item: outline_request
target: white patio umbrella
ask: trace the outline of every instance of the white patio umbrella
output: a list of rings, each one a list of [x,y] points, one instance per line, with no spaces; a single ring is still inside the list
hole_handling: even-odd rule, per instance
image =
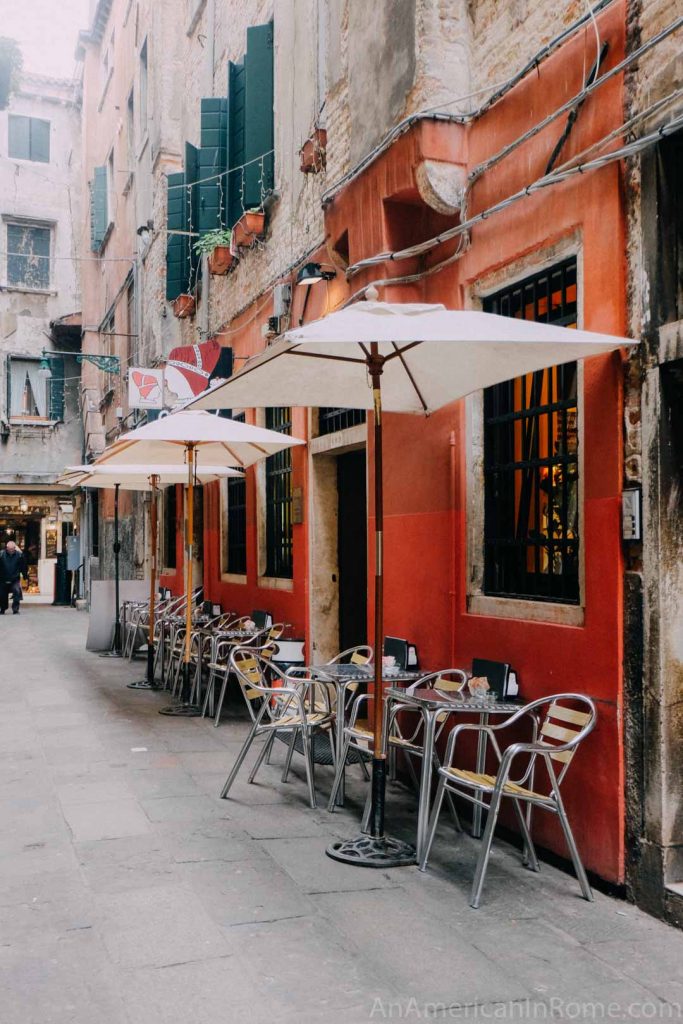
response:
[[[154,640],[157,540],[158,521],[157,512],[158,487],[186,483],[186,474],[183,468],[154,465],[99,466],[94,464],[66,467],[59,482],[65,486],[109,489],[113,487],[115,492],[114,511],[115,599],[115,624],[113,649],[107,656],[121,656],[120,586],[119,555],[119,490],[151,491],[150,520],[150,610],[146,676],[144,680],[128,684],[131,689],[157,689],[154,679]],[[196,476],[195,483],[204,484],[226,477],[241,475],[240,471],[222,466],[205,466]]]
[[[186,511],[186,622],[183,697],[188,698],[189,690],[192,613],[191,603],[193,543],[193,507],[194,483],[197,473],[201,473],[204,466],[219,465],[243,469],[264,458],[290,447],[303,444],[302,440],[274,431],[195,410],[181,410],[124,434],[93,463],[98,466],[116,466],[121,469],[130,464],[148,463],[164,465],[167,469],[185,467],[187,492]],[[164,712],[191,715],[199,713],[199,709],[191,706],[186,698],[180,707]]]
[[[427,414],[471,393],[524,374],[632,345],[631,340],[475,311],[451,311],[441,305],[401,304],[367,301],[345,308],[309,325],[289,331],[283,339],[249,361],[234,377],[201,395],[190,407],[196,409],[279,406],[284,405],[374,409],[375,577],[375,682],[371,834],[330,846],[328,855],[347,862],[379,867],[414,862],[414,850],[384,834],[385,759],[383,737],[381,652],[383,648],[383,544],[382,411]]]

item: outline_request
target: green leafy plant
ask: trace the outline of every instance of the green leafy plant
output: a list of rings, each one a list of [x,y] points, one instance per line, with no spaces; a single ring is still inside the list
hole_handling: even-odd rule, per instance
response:
[[[231,229],[215,229],[200,236],[193,246],[195,252],[201,255],[210,253],[218,246],[229,246],[231,241],[232,233]]]
[[[0,37],[0,110],[7,109],[11,93],[17,89],[19,84],[19,77],[23,63],[21,51],[16,41],[8,37]]]

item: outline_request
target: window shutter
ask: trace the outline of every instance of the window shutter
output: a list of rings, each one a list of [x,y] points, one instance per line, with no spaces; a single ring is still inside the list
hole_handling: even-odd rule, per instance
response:
[[[11,369],[11,356],[7,356],[6,361],[5,374],[6,372],[7,395],[7,401],[6,412],[8,419],[11,415],[12,403],[12,395],[11,380],[12,376]]]
[[[273,102],[273,22],[247,28],[247,50],[245,62],[245,155],[248,165],[245,169],[245,205],[247,207],[261,207],[264,195],[273,189],[274,177],[273,147],[274,143]]]
[[[243,181],[245,154],[245,71],[244,63],[228,63],[228,118],[226,166],[228,170],[228,209],[227,226],[231,227],[237,222],[247,206],[243,201],[244,181]]]
[[[201,100],[201,147],[199,151],[199,173],[198,214],[198,229],[201,235],[220,228],[224,225],[226,214],[226,180],[225,176],[227,153],[227,98],[207,98]]]
[[[49,381],[49,419],[55,421],[62,422],[64,419],[64,411],[65,399],[64,388],[65,384],[64,379],[64,358],[59,356],[52,356],[49,360],[52,376]]]
[[[30,118],[30,146],[31,160],[49,163],[50,155],[50,122],[42,119],[34,118]]]
[[[17,115],[9,115],[8,120],[8,155],[11,158],[24,159],[30,159],[30,118],[25,116]]]
[[[166,286],[166,299],[172,301],[188,289],[189,278],[189,240],[186,235],[172,234],[173,231],[187,231],[187,213],[185,179],[184,173],[180,172],[167,175],[167,244],[166,261],[167,265]]]
[[[91,185],[90,203],[91,225],[91,251],[99,252],[103,244],[108,224],[107,197],[107,175],[106,166],[94,167],[94,173]]]
[[[187,206],[187,229],[190,233],[188,239],[188,254],[191,271],[195,271],[200,263],[199,254],[195,251],[194,246],[198,236],[199,204],[199,187],[197,183],[199,176],[199,149],[186,141],[185,148],[185,181],[188,187],[185,191],[185,198]]]

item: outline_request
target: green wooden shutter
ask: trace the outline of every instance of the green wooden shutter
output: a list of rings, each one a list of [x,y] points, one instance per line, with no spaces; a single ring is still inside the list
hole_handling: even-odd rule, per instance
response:
[[[30,118],[22,115],[9,115],[8,120],[8,156],[12,158],[29,160],[30,156]]]
[[[199,178],[199,149],[186,141],[185,146],[185,181],[187,186],[186,193],[187,215],[187,229],[190,234],[188,240],[188,254],[191,271],[195,271],[200,263],[199,255],[194,248],[194,244],[197,240],[198,234],[199,208],[199,186],[196,184]],[[195,283],[193,275],[192,286]]]
[[[167,206],[166,299],[172,301],[188,289],[189,273],[189,248],[187,235],[171,233],[175,231],[183,232],[187,230],[187,211],[185,181],[185,174],[180,172],[167,175]]]
[[[247,207],[261,207],[265,193],[272,191],[274,183],[274,165],[272,152],[274,143],[273,104],[273,22],[247,28],[247,51],[245,61],[245,157],[248,165],[245,169],[245,203]]]
[[[30,160],[49,163],[50,157],[50,122],[42,119],[34,118],[30,118]]]
[[[52,376],[49,380],[49,389],[48,393],[49,405],[49,419],[60,422],[64,420],[64,415],[65,393],[64,395],[65,383],[64,358],[59,356],[51,356],[49,360]]]
[[[228,62],[228,119],[226,164],[228,171],[228,209],[227,226],[231,227],[237,222],[247,206],[242,200],[244,188],[242,165],[245,159],[245,72],[244,63]]]
[[[107,175],[106,166],[94,167],[93,177],[90,187],[91,249],[95,252],[99,252],[103,244],[108,224],[107,195]]]
[[[206,98],[201,100],[201,147],[199,151],[199,168],[198,229],[201,235],[220,228],[225,224],[226,210],[226,180],[225,176],[227,153],[227,98]]]

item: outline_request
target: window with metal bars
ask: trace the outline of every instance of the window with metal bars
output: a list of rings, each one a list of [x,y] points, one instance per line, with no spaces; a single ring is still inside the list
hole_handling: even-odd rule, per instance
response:
[[[246,574],[246,481],[244,475],[226,478],[226,514],[223,558],[224,572],[242,575]],[[240,414],[233,417],[236,421],[245,422],[245,414]]]
[[[366,422],[366,411],[362,409],[332,408],[320,408],[318,419],[318,435],[322,436],[337,432]]]
[[[292,544],[292,522],[291,449],[286,449],[267,458],[265,466],[266,490],[266,576],[278,578],[292,578],[293,573]],[[266,409],[266,427],[286,434],[291,434],[291,409],[282,407]]]
[[[566,603],[579,603],[579,556],[577,363],[571,363],[525,375],[484,390],[485,555],[484,591],[491,595]],[[486,298],[483,309],[501,315],[573,327],[577,326],[577,265],[574,257]]]

